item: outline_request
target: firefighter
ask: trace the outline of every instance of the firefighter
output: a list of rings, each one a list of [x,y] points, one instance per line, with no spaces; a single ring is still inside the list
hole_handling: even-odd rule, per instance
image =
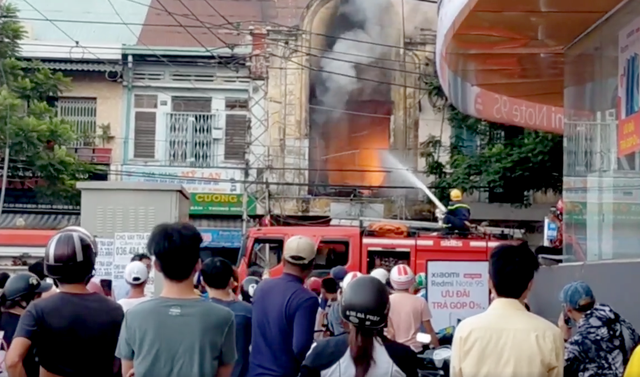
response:
[[[469,223],[471,212],[470,207],[462,202],[462,192],[458,189],[453,189],[450,193],[451,202],[443,219],[443,223],[447,229],[447,231],[451,233],[456,232],[469,232]]]

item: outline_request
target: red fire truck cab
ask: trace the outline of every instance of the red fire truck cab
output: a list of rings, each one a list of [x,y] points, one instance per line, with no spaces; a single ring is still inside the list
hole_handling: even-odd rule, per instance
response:
[[[501,228],[484,228],[484,234],[473,234],[465,237],[440,235],[438,223],[433,223],[379,219],[361,219],[359,220],[333,220],[331,226],[303,226],[297,227],[281,226],[252,228],[247,233],[241,253],[238,269],[240,279],[244,279],[251,267],[258,266],[268,271],[268,276],[275,277],[282,273],[282,255],[284,244],[287,239],[295,235],[307,236],[317,242],[317,254],[313,276],[326,276],[333,267],[343,265],[350,271],[359,271],[366,274],[379,267],[390,269],[398,263],[408,264],[417,273],[426,271],[427,261],[486,261],[491,250],[502,242],[517,243],[523,234],[522,230]],[[374,236],[367,230],[367,226],[376,222],[404,224],[410,229],[408,236],[403,238]]]

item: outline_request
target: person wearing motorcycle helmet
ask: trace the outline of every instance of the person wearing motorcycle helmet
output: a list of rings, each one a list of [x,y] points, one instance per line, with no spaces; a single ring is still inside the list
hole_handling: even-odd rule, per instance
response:
[[[375,277],[381,281],[382,283],[386,285],[389,278],[389,273],[386,269],[382,268],[378,268],[373,270],[370,274],[371,276]]]
[[[427,288],[427,284],[426,275],[423,271],[422,273],[417,274],[415,278],[415,287],[416,291]]]
[[[19,273],[10,277],[6,283],[2,294],[0,297],[0,303],[2,307],[2,315],[0,318],[0,330],[3,331],[3,350],[7,351],[11,344],[20,319],[28,305],[33,301],[40,298],[42,294],[49,291],[53,288],[52,284],[46,282],[42,282],[38,277],[30,273]],[[27,377],[39,377],[39,366],[36,360],[33,348],[31,347],[23,361],[23,366]]]
[[[321,279],[317,277],[309,277],[305,282],[305,287],[315,294],[319,297],[321,292]]]
[[[240,288],[242,300],[247,303],[251,304],[253,299],[254,293],[262,279],[252,276],[247,276],[243,281]]]
[[[356,271],[350,272],[345,275],[343,280],[340,285],[340,288],[338,292],[338,300],[330,307],[327,317],[327,326],[330,336],[338,336],[347,332],[348,332],[348,326],[346,326],[342,317],[341,316],[341,297],[343,292],[350,283],[363,275],[362,273]]]
[[[348,333],[343,335],[318,341],[308,354],[301,368],[300,377],[322,376],[329,377],[343,377],[348,376],[363,377],[370,376],[411,377],[418,376],[418,357],[409,347],[390,340],[384,336],[384,329],[387,323],[390,302],[386,286],[376,278],[372,276],[358,276],[345,287],[341,299],[341,315],[350,329]]]
[[[231,376],[236,377],[245,377],[248,372],[251,340],[252,314],[252,308],[250,304],[244,300],[245,292],[245,282],[247,291],[251,291],[251,297],[257,285],[253,280],[254,287],[251,287],[253,277],[246,277],[241,286],[243,297],[243,301],[239,301],[232,291],[233,288],[236,284],[233,267],[226,259],[218,257],[214,257],[206,260],[202,266],[201,273],[203,282],[207,290],[211,302],[226,307],[234,313],[235,325],[235,343],[237,356]]]
[[[45,273],[59,284],[59,293],[44,299],[32,302],[21,317],[11,346],[6,356],[5,362],[10,375],[24,375],[23,362],[31,347],[34,347],[41,369],[52,375],[67,376],[72,375],[113,376],[115,360],[114,356],[121,324],[124,316],[122,307],[112,300],[102,295],[89,292],[86,285],[93,275],[96,253],[96,241],[87,231],[75,228],[61,230],[51,238],[45,249]]]
[[[431,323],[431,314],[426,300],[411,293],[410,290],[413,286],[415,281],[415,275],[409,266],[402,264],[396,266],[391,270],[390,279],[392,285],[395,291],[390,297],[390,308],[389,319],[390,327],[393,331],[390,334],[390,338],[410,347],[416,352],[420,352],[423,348],[423,344],[417,341],[417,335],[422,327],[431,337],[431,344],[435,347],[439,346],[438,339]]]

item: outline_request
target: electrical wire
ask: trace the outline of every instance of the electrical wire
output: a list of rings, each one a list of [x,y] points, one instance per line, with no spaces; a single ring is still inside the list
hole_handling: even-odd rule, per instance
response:
[[[416,71],[412,71],[401,69],[389,67],[384,67],[372,64],[343,59],[325,55],[320,55],[295,49],[291,50],[307,55],[305,56],[317,57],[322,59],[326,59],[335,61],[348,63],[360,66],[368,67],[381,70],[396,72],[404,73],[414,75],[423,75],[423,73]],[[373,57],[370,57],[371,60],[378,60]],[[402,61],[395,61],[398,63],[402,63]]]
[[[153,51],[150,47],[145,44],[141,42],[137,34],[132,30],[130,26],[125,24],[126,28],[131,32],[133,36],[138,38],[137,42],[141,44],[148,49],[150,50],[148,51]],[[117,16],[122,22],[124,24],[125,22],[123,18],[117,10],[112,1],[113,0],[107,0],[114,12]],[[175,69],[178,69],[173,64],[166,59],[164,58],[160,55],[156,53],[155,55],[159,58],[165,63]],[[198,88],[195,84],[191,79],[190,81],[189,81],[194,88]]]
[[[54,26],[55,26],[69,38],[73,41],[72,37],[57,25],[54,24]],[[27,3],[31,6],[46,19],[47,19],[45,15],[44,17],[44,14],[34,7],[27,1]],[[374,80],[364,79],[365,81],[372,81],[377,82],[383,84],[393,84],[391,83],[387,83],[379,81]],[[350,77],[356,79],[362,79],[364,78],[358,78],[354,76],[344,75],[342,76],[345,76]],[[315,69],[302,65],[302,67],[309,69],[315,70]],[[124,21],[120,15],[118,14],[119,17],[123,23],[124,25]],[[372,114],[361,113],[359,114],[366,115],[374,115]],[[92,55],[96,56],[96,58],[101,59],[90,51],[89,52],[93,54]],[[197,39],[192,34],[192,36],[196,41]],[[174,20],[178,23],[177,18],[176,20],[174,16]],[[187,31],[184,25],[181,26]],[[165,11],[168,13],[171,13],[166,10],[166,9],[165,7]],[[329,72],[327,73],[331,73],[338,74],[334,72]],[[150,50],[151,50],[147,45],[146,47]],[[329,108],[323,107],[323,108],[327,109],[331,109]],[[79,44],[76,40],[76,44],[80,45]],[[161,91],[156,88],[159,92],[163,92]],[[162,57],[158,55],[158,58],[159,56],[162,60]],[[337,110],[342,110],[340,109],[334,109]],[[86,49],[86,47],[82,47],[85,49]],[[207,48],[203,46],[205,49]],[[296,63],[298,62],[293,62]]]
[[[391,118],[391,116],[346,110],[339,108],[314,105],[308,105],[309,107],[338,112],[365,116],[387,118]],[[196,91],[202,92],[212,99],[226,99],[229,97],[218,97],[210,95],[210,89],[205,87],[197,87],[193,81],[189,81]],[[153,89],[160,93],[171,97],[171,94],[159,88],[158,86],[141,82],[134,82],[133,86],[141,86]],[[171,63],[166,63],[178,70],[176,72],[186,72],[180,68],[185,65],[183,64],[176,65]],[[164,62],[143,62],[142,65],[154,65],[152,64],[164,65]],[[424,96],[424,93],[419,100],[413,105],[408,108],[415,108]],[[360,77],[341,74],[339,75],[357,79],[361,79]],[[388,83],[380,81],[366,79],[362,79],[368,81],[373,81],[382,84],[388,84]],[[187,65],[187,67],[191,66],[196,67],[204,67],[200,65]],[[302,66],[299,70],[307,70],[306,66]],[[402,86],[399,84],[394,84],[390,84],[396,86]],[[87,50],[88,46],[81,46]],[[279,69],[292,69],[288,68],[282,67]],[[65,45],[61,45],[61,47],[70,47]],[[103,60],[102,60],[103,63],[110,64]],[[274,67],[270,67],[270,69],[278,69]],[[59,51],[51,51],[55,53]],[[329,71],[328,71],[328,73],[334,73]]]
[[[271,53],[269,55],[285,60],[289,61],[305,69],[313,71],[335,75],[348,78],[370,82],[386,85],[418,90],[423,91],[427,88],[421,87],[411,86],[393,83],[394,82],[386,82],[367,78],[359,77],[338,72],[329,71],[322,69],[307,66],[294,60],[293,58],[289,58]]]
[[[206,30],[222,43],[223,45],[230,46],[229,48],[233,50],[233,47],[232,47],[224,40],[212,31],[210,27],[205,29]],[[181,5],[185,7],[188,11],[196,20],[202,24],[202,26],[206,26],[201,22],[195,14],[183,1],[184,0],[178,0]],[[158,2],[162,7],[166,9],[161,3],[160,0],[158,0]]]
[[[215,8],[208,0],[204,0],[205,3],[228,24],[230,25],[233,24],[231,21]],[[238,29],[240,28],[235,28]],[[203,25],[204,27],[204,24]]]
[[[382,47],[395,48],[395,49],[415,51],[418,52],[433,53],[432,51],[413,49],[400,46],[381,43],[364,41],[356,39],[343,37],[303,30],[296,26],[289,26],[270,21],[259,21],[258,24],[264,24],[273,25],[283,29],[306,34],[317,35],[330,38],[350,41],[358,43],[374,45]],[[125,0],[125,1],[143,6],[147,8],[162,11],[170,15],[176,22],[180,24],[175,17],[176,16],[182,17],[192,21],[196,21],[212,27],[218,27],[234,31],[238,31],[238,29],[226,27],[200,20],[198,17],[194,18],[184,15],[169,12],[166,8],[162,9],[134,0]]]
[[[234,69],[229,66],[223,59],[221,59],[212,52],[189,30],[177,20],[177,18],[164,6],[160,0],[157,0],[157,2],[164,10],[168,14],[173,18],[175,22],[179,24],[188,34],[210,54],[221,63],[229,69],[233,71]],[[213,35],[220,40],[227,48],[232,49],[228,44],[216,35]]]
[[[108,174],[111,177],[119,177],[146,178],[162,180],[177,181],[198,183],[199,182],[224,183],[249,184],[261,184],[253,180],[248,180],[225,178],[216,179],[188,177],[170,176],[165,174],[137,172],[126,172],[109,169],[101,172]],[[335,184],[325,183],[300,183],[284,181],[277,182],[269,181],[268,184],[272,186],[310,187],[323,187],[341,189],[376,190],[384,189],[421,190],[414,186],[390,185],[379,185],[381,186],[365,185]],[[153,166],[147,166],[146,168],[161,168],[159,169],[175,168],[186,170],[202,169],[201,168],[181,167]],[[209,170],[215,170],[219,168],[209,168]],[[145,168],[137,165],[136,168]],[[143,180],[136,182],[144,182]],[[207,187],[205,184],[203,187]]]
[[[120,25],[153,27],[174,28],[182,29],[182,25],[170,24],[144,23],[128,22],[124,21],[120,22],[111,21],[89,20],[60,19],[59,19],[50,18],[51,21],[58,23],[75,23],[86,24],[107,25],[122,26]],[[50,22],[40,18],[18,17],[14,19],[22,21],[37,22]],[[212,27],[221,27],[227,24],[212,24],[209,26],[203,25],[199,26],[195,25],[191,25],[188,27],[196,29],[204,29]],[[250,20],[245,20],[243,21],[237,21],[237,23],[254,22]]]
[[[97,55],[90,50],[85,48],[76,40],[59,26],[55,23],[50,21],[52,25],[72,41],[76,43],[76,45],[84,50],[85,50],[99,60],[101,60],[106,63],[105,64],[110,65],[115,69],[113,70],[117,70],[115,66],[111,63],[109,63],[103,60]],[[23,0],[24,2],[32,8],[38,13],[46,20],[48,20],[48,19],[44,13],[34,6],[27,0]]]

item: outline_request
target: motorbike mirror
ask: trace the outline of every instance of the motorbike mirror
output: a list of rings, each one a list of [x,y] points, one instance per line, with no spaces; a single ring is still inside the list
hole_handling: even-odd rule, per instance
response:
[[[420,343],[424,344],[428,344],[431,343],[431,335],[424,333],[418,333],[416,337],[416,340]]]

